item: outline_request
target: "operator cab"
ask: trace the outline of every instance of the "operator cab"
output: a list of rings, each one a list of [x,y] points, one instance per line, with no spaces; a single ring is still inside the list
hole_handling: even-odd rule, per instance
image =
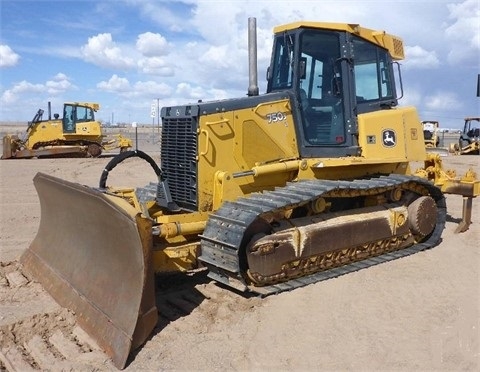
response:
[[[479,138],[480,136],[480,129],[478,125],[480,122],[480,118],[478,117],[474,117],[470,118],[466,118],[465,121],[464,130],[463,132],[467,137],[472,138]]]
[[[76,133],[76,124],[78,123],[95,122],[95,113],[94,115],[95,108],[76,104],[72,103],[66,103],[64,106],[63,118],[62,122],[63,128],[64,133]]]
[[[323,23],[297,24],[284,25],[276,30],[271,64],[267,76],[268,83],[267,92],[271,92],[289,90],[292,96],[293,108],[296,122],[301,123],[297,129],[301,156],[307,157],[330,156],[353,156],[361,154],[358,144],[357,115],[394,107],[397,103],[392,59],[389,50],[353,33],[342,25]]]

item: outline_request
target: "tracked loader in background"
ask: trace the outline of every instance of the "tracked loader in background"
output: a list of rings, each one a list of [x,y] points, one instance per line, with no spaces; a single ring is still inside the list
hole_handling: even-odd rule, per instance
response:
[[[450,151],[456,154],[463,155],[480,155],[480,117],[466,117],[465,119],[463,131],[461,134],[457,144],[451,144]],[[480,86],[480,79],[479,84]]]
[[[39,157],[99,157],[103,150],[111,150],[118,149],[122,152],[132,148],[132,141],[118,133],[114,138],[107,138],[102,133],[101,123],[95,119],[95,114],[100,108],[99,103],[75,102],[68,102],[63,104],[63,117],[56,113],[52,119],[51,102],[48,102],[48,119],[43,119],[44,109],[39,109],[32,120],[28,124],[26,132],[22,138],[17,135],[8,134],[3,137],[3,151],[1,159],[15,159]]]
[[[250,84],[247,97],[167,107],[162,108],[161,165],[141,151],[130,151],[113,158],[102,173],[98,187],[89,187],[40,173],[33,178],[41,203],[41,222],[36,237],[21,259],[25,269],[45,287],[60,304],[75,311],[79,322],[111,357],[118,368],[124,368],[130,352],[144,342],[157,323],[154,274],[206,268],[211,278],[237,290],[267,295],[299,287],[414,253],[438,245],[445,225],[446,207],[444,192],[464,196],[464,215],[457,231],[466,231],[471,221],[472,199],[480,193],[480,185],[472,171],[461,179],[443,171],[439,155],[426,155],[421,123],[414,107],[399,107],[394,74],[401,74],[396,61],[404,58],[403,42],[397,37],[351,24],[306,22],[297,22],[276,27],[266,93],[259,95],[256,79],[256,42],[255,19],[249,19]],[[150,163],[157,181],[142,188],[116,188],[108,185],[108,173],[124,160],[131,157],[139,157]],[[423,168],[413,172],[410,162],[423,161]]]

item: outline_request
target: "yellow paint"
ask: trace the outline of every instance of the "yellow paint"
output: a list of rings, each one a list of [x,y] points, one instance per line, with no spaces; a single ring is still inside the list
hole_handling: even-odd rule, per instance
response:
[[[359,144],[362,149],[362,157],[374,162],[381,164],[387,162],[423,161],[426,157],[426,152],[423,140],[423,136],[418,136],[422,129],[416,110],[412,107],[406,107],[393,110],[385,110],[364,114],[358,115],[359,139]],[[385,143],[384,139],[385,131],[390,131],[395,132],[395,144],[391,145],[392,142]]]
[[[263,163],[275,160],[298,158],[298,154],[295,130],[289,100],[285,99],[261,104],[250,108],[201,116],[198,134],[198,167],[199,201],[200,210],[205,211],[218,208],[226,200],[231,200],[243,195],[284,184],[293,177],[280,165],[283,171],[267,171],[267,175],[234,177],[235,173],[249,171]],[[279,166],[277,162],[272,162],[272,166]],[[263,168],[257,168],[260,173]]]
[[[384,31],[378,31],[362,27],[357,24],[336,23],[322,22],[309,22],[301,21],[282,25],[275,27],[273,30],[275,34],[291,30],[302,28],[310,28],[340,31],[344,31],[356,35],[373,43],[388,49],[393,59],[399,60],[403,60],[405,57],[402,38],[389,34]]]

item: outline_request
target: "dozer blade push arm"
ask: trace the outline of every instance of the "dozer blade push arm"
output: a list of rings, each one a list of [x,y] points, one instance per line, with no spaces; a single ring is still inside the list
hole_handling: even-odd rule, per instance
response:
[[[462,219],[456,228],[455,233],[459,233],[467,231],[471,222],[473,199],[480,195],[480,183],[475,172],[470,168],[462,178],[456,177],[456,170],[444,170],[440,156],[437,154],[428,154],[424,167],[417,170],[416,175],[421,177],[430,179],[434,184],[440,188],[443,193],[448,194],[461,195],[463,199]]]
[[[74,311],[80,324],[112,358],[117,368],[124,368],[130,351],[144,342],[158,321],[154,293],[154,281],[151,260],[151,222],[121,198],[116,198],[81,185],[69,182],[38,172],[34,179],[41,206],[41,218],[38,233],[30,246],[20,259],[28,274],[41,283],[44,287],[60,305]]]
[[[463,197],[462,219],[456,228],[455,233],[459,233],[467,231],[471,223],[472,210],[473,206],[473,198],[477,197],[480,193],[480,181],[476,180],[476,175],[472,172],[468,172],[461,180],[446,180],[442,187],[442,192],[453,194],[462,195]]]

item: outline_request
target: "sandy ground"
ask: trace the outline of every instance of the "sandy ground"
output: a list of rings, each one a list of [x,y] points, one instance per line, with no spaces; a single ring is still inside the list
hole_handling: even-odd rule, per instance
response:
[[[162,317],[150,339],[130,358],[126,370],[213,371],[235,370],[262,371],[364,370],[429,371],[436,370],[480,370],[480,207],[479,200],[474,200],[473,222],[468,232],[456,235],[454,229],[462,214],[462,197],[447,195],[448,217],[441,244],[430,250],[326,281],[263,299],[243,297],[210,281],[201,274],[192,280],[191,286],[201,298],[194,307],[177,315]],[[74,314],[59,307],[39,285],[23,275],[17,260],[35,236],[39,224],[40,210],[32,179],[38,171],[91,186],[96,186],[103,168],[109,160],[109,156],[95,159],[41,159],[0,161],[0,262],[0,369],[99,370],[115,370],[112,364],[76,326]],[[109,184],[140,186],[156,179],[148,164],[139,159],[130,159],[110,173]],[[480,156],[450,156],[444,158],[444,166],[463,172],[470,166],[480,175]],[[153,137],[145,135],[139,146],[158,160],[158,146]],[[79,349],[69,354],[72,342]]]

